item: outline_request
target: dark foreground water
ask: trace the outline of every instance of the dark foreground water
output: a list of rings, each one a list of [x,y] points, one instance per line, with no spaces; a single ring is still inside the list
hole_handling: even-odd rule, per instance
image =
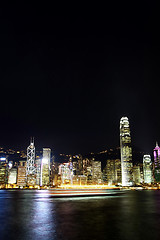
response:
[[[21,240],[25,239],[32,240],[32,239],[37,240],[63,239],[68,240],[73,239],[77,240],[90,239],[94,240],[101,239],[112,239],[121,240],[130,239],[128,240],[137,239],[151,240],[160,239],[160,190],[153,191],[149,190],[137,191],[126,191],[126,193],[119,195],[98,197],[82,198],[65,198],[57,199],[49,198],[47,191],[18,190],[14,191],[4,190],[0,190],[0,240],[7,239]]]

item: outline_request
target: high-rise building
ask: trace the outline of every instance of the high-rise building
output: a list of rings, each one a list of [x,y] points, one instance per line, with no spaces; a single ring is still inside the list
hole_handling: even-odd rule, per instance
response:
[[[38,157],[36,157],[35,162],[35,166],[36,180],[36,185],[39,185],[40,186],[41,170],[41,159]]]
[[[28,146],[27,151],[27,159],[26,174],[26,180],[27,186],[35,186],[36,184],[36,176],[35,161],[35,152],[34,139],[31,139],[30,145]]]
[[[50,185],[52,185],[57,186],[58,184],[58,179],[59,175],[58,174],[59,166],[58,162],[56,162],[54,161],[54,157],[53,157],[51,165],[51,170],[50,181]]]
[[[93,184],[97,184],[101,183],[102,179],[101,164],[101,162],[99,161],[92,160],[92,182]]]
[[[50,184],[50,165],[51,153],[51,149],[49,148],[43,148],[43,157],[41,163],[41,186],[46,186]]]
[[[35,161],[35,152],[34,139],[31,139],[30,145],[28,146],[27,151],[27,161],[26,172],[26,176],[30,175],[35,174],[35,165],[34,167]]]
[[[86,158],[84,159],[83,160],[83,175],[87,176],[87,180],[88,180],[88,176],[91,176],[92,174],[92,160],[87,158]]]
[[[9,182],[7,183],[12,185],[17,183],[17,168],[12,168],[10,169],[9,170],[8,181]]]
[[[0,188],[5,188],[7,186],[8,182],[8,159],[5,157],[0,157]]]
[[[152,182],[152,167],[151,156],[149,155],[144,155],[143,158],[143,171],[144,183],[149,184],[153,183]]]
[[[154,149],[154,179],[156,183],[159,183],[160,181],[160,146],[159,148],[158,143],[156,143],[156,147]]]
[[[78,175],[82,175],[83,173],[83,162],[82,155],[78,155],[77,158],[78,159],[77,166],[77,173]]]
[[[138,163],[138,165],[140,168],[140,183],[142,184],[144,182],[144,178],[143,167],[143,163]]]
[[[117,185],[121,184],[121,160],[119,159],[109,159],[107,160],[106,169],[106,176],[107,184],[110,185],[115,185],[119,184]]]
[[[137,185],[141,183],[141,179],[140,166],[139,165],[135,165],[134,167],[133,165],[133,182],[136,186]]]
[[[133,184],[132,167],[132,155],[131,140],[130,129],[129,125],[129,121],[127,117],[122,117],[120,121],[120,142],[121,156],[121,160],[122,178],[122,186],[130,186]]]
[[[73,172],[71,162],[67,162],[69,163],[64,163],[59,165],[59,175],[61,175],[61,182],[62,184],[66,184],[68,183],[72,184],[73,174]]]
[[[18,168],[17,183],[18,186],[22,187],[26,186],[26,161],[20,161]]]

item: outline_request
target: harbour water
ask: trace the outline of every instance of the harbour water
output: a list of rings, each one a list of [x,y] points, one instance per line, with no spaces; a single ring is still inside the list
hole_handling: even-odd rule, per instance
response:
[[[0,190],[0,239],[15,240],[42,240],[61,239],[68,240],[77,239],[75,240],[91,239],[95,240],[102,239],[130,240],[135,239],[139,240],[148,239],[152,240],[159,239],[160,235],[160,190],[146,190],[138,191],[128,190],[119,195],[118,191],[113,194],[105,196],[77,197],[50,198],[50,191],[44,190]]]

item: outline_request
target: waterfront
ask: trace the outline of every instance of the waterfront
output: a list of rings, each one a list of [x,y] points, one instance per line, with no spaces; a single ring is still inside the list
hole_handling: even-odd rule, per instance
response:
[[[157,239],[160,235],[160,191],[158,190],[127,191],[123,194],[112,194],[107,196],[89,197],[50,198],[50,191],[44,190],[0,190],[0,225],[1,239],[22,239],[36,239],[40,240],[43,239],[47,240],[52,239],[63,239],[67,240],[72,239],[132,239]]]

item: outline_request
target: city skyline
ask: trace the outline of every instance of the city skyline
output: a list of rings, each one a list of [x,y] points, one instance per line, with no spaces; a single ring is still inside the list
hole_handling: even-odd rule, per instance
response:
[[[130,128],[129,124],[128,117],[122,117],[120,120],[120,133],[119,131],[120,137],[119,146],[112,148],[106,148],[98,152],[88,152],[83,154],[78,152],[79,153],[65,153],[59,152],[54,148],[49,148],[51,152],[54,157],[56,162],[58,161],[63,162],[65,158],[63,160],[63,157],[69,157],[79,154],[84,156],[96,156],[96,160],[97,159],[104,162],[105,159],[110,156],[112,160],[113,159],[117,158],[121,158],[122,162],[122,167],[123,165],[123,158],[127,160],[127,156],[130,158],[129,162],[133,164],[140,163],[144,162],[143,161],[143,156],[150,153],[148,152],[150,151],[146,152],[142,151],[132,145],[131,139]],[[42,155],[42,149],[37,148],[38,144],[38,141],[36,144],[36,151],[34,145],[35,141],[34,137],[30,137],[30,145],[27,149],[27,151],[23,149],[23,150],[18,149],[18,152],[17,150],[9,149],[5,151],[4,153],[5,149],[1,148],[1,155],[3,156],[2,152],[3,153],[8,154],[15,154],[17,153],[24,157],[26,151],[26,155],[27,159],[31,159],[30,160],[32,163],[34,158],[35,160],[35,152],[37,156]],[[151,158],[154,163],[155,160],[155,154],[153,154],[156,148],[155,149],[153,148],[151,152]],[[131,150],[131,157],[129,157],[128,152],[130,148]],[[156,140],[156,147],[158,147],[159,149],[158,144]],[[49,149],[47,148],[43,146],[43,149]],[[28,164],[30,162],[27,160]],[[33,172],[34,172],[34,168],[32,167],[33,168]],[[123,151],[124,149],[124,153],[123,155]],[[68,158],[66,159],[68,162]]]
[[[160,235],[160,124],[159,104],[160,56],[160,38],[159,29],[160,17],[158,1],[138,1],[140,2],[107,1],[104,5],[92,2],[89,6],[81,2],[69,4],[55,1],[50,4],[45,2],[31,3],[23,1],[19,3],[13,2],[0,7],[0,185],[0,224],[1,240],[12,239],[48,240],[53,239],[71,240],[110,239],[122,240],[127,239],[157,239]]]
[[[92,153],[102,153],[110,150],[119,148],[120,151],[121,145],[121,140],[119,140],[119,144],[117,146],[113,146],[113,144],[111,144],[108,146],[102,147],[104,148],[99,148],[98,151],[94,151],[78,152],[68,152],[57,151],[54,146],[48,146],[49,147],[57,154],[75,155],[78,154],[84,154],[84,155]],[[156,141],[154,141],[154,144],[152,149],[148,149],[148,151],[144,151],[138,146],[134,146],[136,145],[131,144],[133,149],[137,151],[141,152],[145,154],[149,154],[153,155],[155,145],[155,143],[157,147],[158,146],[158,142]],[[14,144],[13,146],[7,146],[1,145],[0,147],[6,149],[16,151],[25,151],[26,146],[23,148],[19,147],[23,145],[21,145],[14,148]],[[40,152],[41,151],[42,153],[42,149],[45,147],[43,146],[47,147],[47,145],[44,143],[42,143],[41,147],[40,145],[37,138],[36,141],[36,151]],[[30,144],[31,142],[34,146],[35,139],[34,135],[33,137],[32,135],[30,138]],[[128,120],[128,117],[124,117],[123,115],[120,120],[124,118],[127,118]],[[132,126],[131,127],[132,129]],[[25,140],[26,142],[26,139]],[[59,148],[60,150],[60,147]],[[153,157],[154,159],[154,156]]]
[[[77,188],[81,186],[88,187],[92,185],[93,187],[97,185],[103,187],[99,185],[105,185],[105,187],[131,187],[154,188],[159,188],[160,182],[160,148],[156,141],[156,146],[153,150],[153,162],[150,155],[143,154],[143,159],[139,159],[137,163],[133,157],[132,141],[130,129],[130,123],[128,117],[124,116],[120,119],[119,129],[120,147],[116,149],[117,153],[112,149],[100,152],[99,155],[91,152],[90,155],[86,156],[79,154],[75,155],[64,155],[63,161],[55,161],[56,157],[55,156],[49,147],[44,147],[40,154],[36,155],[35,138],[31,137],[29,146],[27,148],[26,154],[17,151],[9,150],[12,156],[7,155],[7,151],[4,156],[2,147],[0,153],[0,188],[36,188],[40,189],[56,187],[73,187]],[[17,156],[15,162],[13,154],[19,153],[19,159]]]
[[[7,154],[5,158],[2,154],[0,157],[0,188],[36,188],[41,189],[59,187],[69,187],[78,188],[81,186],[87,188],[93,186],[93,188],[97,186],[101,188],[103,187],[129,187],[133,188],[138,187],[145,189],[158,189],[160,185],[160,173],[159,169],[160,149],[157,142],[153,152],[154,158],[152,162],[150,155],[143,155],[143,163],[133,162],[129,121],[127,117],[122,117],[120,120],[120,147],[121,157],[117,155],[111,156],[109,152],[105,159],[99,158],[93,154],[87,156],[77,155],[68,155],[68,157],[65,161],[59,162],[55,162],[55,156],[51,155],[51,148],[44,148],[40,155],[35,154],[36,152],[33,137],[30,141],[30,144],[27,148],[27,153],[14,161],[13,153],[10,148],[11,154],[11,159]],[[110,149],[111,152],[115,150]]]

